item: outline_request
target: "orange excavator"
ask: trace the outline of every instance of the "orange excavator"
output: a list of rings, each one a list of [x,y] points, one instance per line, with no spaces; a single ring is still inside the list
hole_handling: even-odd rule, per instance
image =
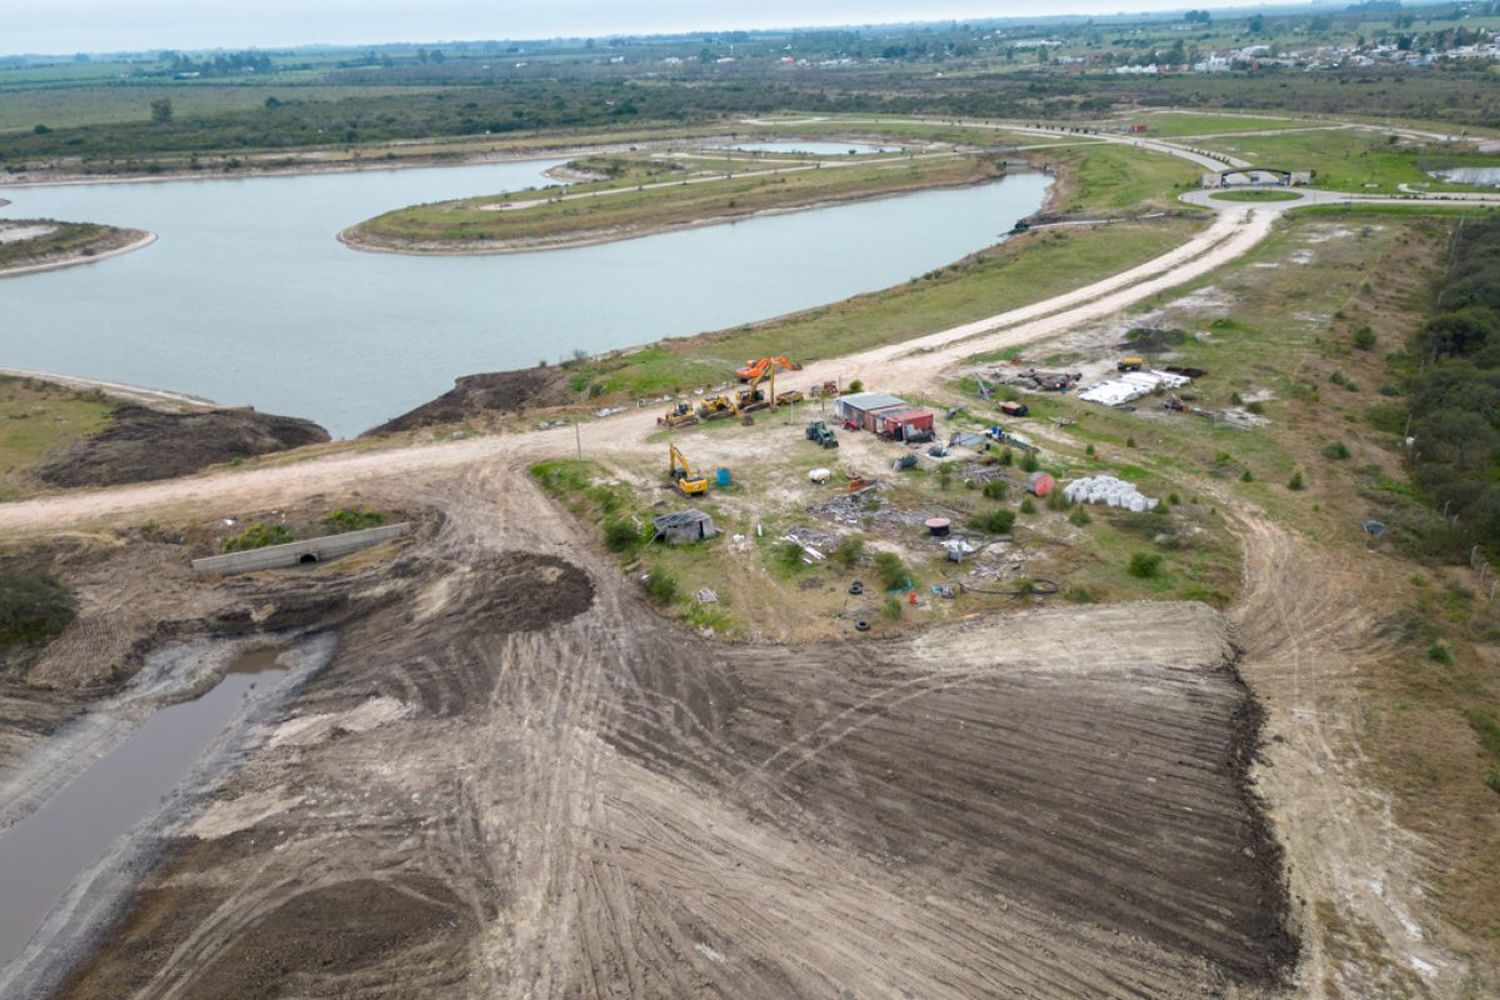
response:
[[[741,412],[765,408],[782,403],[775,392],[775,376],[777,368],[797,371],[801,366],[784,357],[767,357],[750,363],[738,372],[742,381],[748,382],[748,387],[740,391],[737,403]],[[767,390],[761,391],[762,383],[768,383]]]
[[[737,369],[736,375],[740,382],[758,382],[773,372],[775,367],[780,367],[786,370],[801,370],[802,365],[784,357],[767,357],[756,360],[748,360],[743,368]]]

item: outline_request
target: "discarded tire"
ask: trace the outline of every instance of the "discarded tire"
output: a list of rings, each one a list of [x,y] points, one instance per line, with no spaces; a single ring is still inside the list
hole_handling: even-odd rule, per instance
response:
[[[859,581],[855,581],[848,587],[848,592],[852,595],[859,595],[863,593],[863,584]]]
[[[870,628],[870,624],[864,620],[858,620],[855,624],[856,630],[862,632],[868,631]]]

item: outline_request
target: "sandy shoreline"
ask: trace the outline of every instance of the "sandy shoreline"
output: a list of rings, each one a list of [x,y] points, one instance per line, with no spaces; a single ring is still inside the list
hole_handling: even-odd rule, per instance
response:
[[[57,261],[0,269],[0,278],[12,277],[93,263],[141,249],[157,241],[157,234],[147,231],[140,231],[140,235],[129,243],[113,249],[89,256],[77,256]]]

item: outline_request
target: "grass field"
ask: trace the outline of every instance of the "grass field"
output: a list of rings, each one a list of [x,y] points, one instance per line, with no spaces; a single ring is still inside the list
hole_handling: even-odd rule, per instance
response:
[[[1444,184],[1427,175],[1421,167],[1423,153],[1392,143],[1387,136],[1361,131],[1328,129],[1269,136],[1253,136],[1205,141],[1202,147],[1250,160],[1253,164],[1293,170],[1315,170],[1314,184],[1321,188],[1359,193],[1397,194],[1401,184],[1429,184],[1432,191],[1460,191],[1481,189]],[[1493,157],[1463,157],[1448,155],[1435,148],[1426,155],[1447,165],[1493,166],[1500,162]]]
[[[1269,190],[1231,190],[1214,193],[1210,197],[1217,201],[1242,202],[1268,202],[1291,201],[1299,200],[1299,195],[1293,192],[1273,189]]]
[[[49,451],[101,430],[107,423],[114,406],[99,396],[79,393],[46,384],[8,376],[0,376],[0,501],[15,499],[28,492],[17,478],[41,462]]]
[[[1121,145],[1090,145],[1063,147],[1045,151],[1048,159],[1064,166],[1069,171],[1061,193],[1059,207],[1066,211],[1110,213],[1128,209],[1179,207],[1175,200],[1177,192],[1197,187],[1202,169],[1177,157]]]
[[[350,234],[355,241],[374,245],[460,248],[480,242],[517,241],[565,241],[583,234],[638,233],[714,218],[742,216],[766,210],[943,186],[970,184],[1001,175],[994,161],[980,157],[946,157],[927,161],[881,158],[874,162],[757,176],[739,175],[701,182],[651,187],[590,199],[573,197],[591,190],[587,185],[565,197],[503,211],[488,208],[506,200],[492,196],[399,209],[358,225]]]

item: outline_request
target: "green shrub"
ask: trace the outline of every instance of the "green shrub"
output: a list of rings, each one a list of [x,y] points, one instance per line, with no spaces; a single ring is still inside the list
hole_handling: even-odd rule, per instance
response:
[[[1022,470],[1028,473],[1039,471],[1039,461],[1034,451],[1027,451],[1023,457],[1020,466]]]
[[[1172,491],[1167,498],[1168,505],[1173,506],[1179,506],[1182,502],[1179,494],[1175,491]]]
[[[864,385],[861,379],[855,379],[848,384],[846,392],[851,393],[859,393],[864,391]]]
[[[1126,447],[1133,449],[1137,447],[1137,443],[1133,436],[1127,438],[1125,443]]]
[[[607,523],[605,527],[605,544],[610,551],[618,553],[630,551],[639,545],[641,541],[641,535],[634,522],[626,520],[614,520]]]
[[[1305,490],[1306,485],[1300,470],[1296,470],[1286,485],[1288,489],[1294,491],[1300,491]]]
[[[1094,444],[1091,443],[1086,446],[1085,453],[1088,457],[1096,457],[1096,449]]]
[[[1152,553],[1138,552],[1131,555],[1127,570],[1132,576],[1143,579],[1150,579],[1160,576],[1163,558],[1158,554]]]
[[[50,639],[61,633],[75,615],[72,597],[66,586],[50,573],[41,572],[27,573],[0,572],[0,646]]]
[[[1074,504],[1061,489],[1054,489],[1046,496],[1046,505],[1049,510],[1061,511],[1070,509]]]
[[[985,483],[982,493],[986,498],[1001,501],[1005,500],[1008,492],[1008,483],[1003,479],[996,478]]]
[[[954,473],[955,475],[955,463],[950,461],[940,463],[936,471],[939,489],[943,491],[947,491],[951,489]]]
[[[898,620],[902,617],[903,611],[902,602],[900,598],[892,596],[887,599],[882,608],[882,614],[885,619],[893,621]]]
[[[1016,516],[1015,512],[1004,508],[1000,508],[975,516],[970,522],[971,527],[977,530],[992,534],[1008,534],[1012,531]]]
[[[1341,460],[1345,460],[1350,457],[1350,453],[1346,445],[1341,441],[1336,441],[1324,446],[1321,450],[1322,455],[1327,459],[1336,461]]]
[[[1496,757],[1500,757],[1500,725],[1494,712],[1486,709],[1479,709],[1466,712],[1466,720],[1478,737],[1485,752]]]
[[[1352,339],[1353,345],[1358,349],[1368,351],[1376,347],[1377,339],[1371,327],[1367,325],[1355,330]]]
[[[1014,462],[1014,455],[1013,450],[1008,447],[1001,452],[999,457],[998,464],[1002,466],[1011,466]]]
[[[322,523],[335,532],[345,532],[365,529],[380,526],[386,523],[388,519],[386,514],[365,508],[340,508],[323,517]]]
[[[645,588],[648,595],[655,603],[665,606],[674,603],[678,598],[678,584],[675,578],[663,571],[650,572],[645,583]]]
[[[907,570],[900,558],[895,554],[887,552],[881,552],[874,557],[874,566],[879,574],[883,589],[892,590],[905,586],[909,583]]]
[[[1253,476],[1250,469],[1248,467],[1243,470],[1240,478],[1241,482],[1248,483],[1253,482]]]
[[[269,546],[293,542],[295,538],[291,531],[281,524],[270,525],[258,522],[251,525],[238,535],[225,540],[222,547],[224,553],[247,551]]]
[[[1036,512],[1036,508],[1031,496],[1026,496],[1021,502],[1019,506],[1020,513],[1031,515]]]
[[[1068,519],[1071,524],[1078,527],[1085,527],[1092,523],[1092,518],[1084,506],[1080,505],[1075,507],[1070,514]]]
[[[1093,591],[1089,587],[1075,585],[1067,588],[1064,592],[1064,596],[1069,602],[1077,604],[1091,604],[1096,602],[1097,598]]]
[[[794,572],[802,569],[806,564],[804,560],[804,550],[797,542],[788,541],[778,547],[776,554],[777,559],[785,569]]]
[[[1452,665],[1453,657],[1451,649],[1447,643],[1441,640],[1436,640],[1428,645],[1426,652],[1428,659],[1434,662],[1445,665]]]
[[[848,537],[841,540],[836,547],[832,555],[834,560],[845,569],[851,569],[859,562],[863,555],[864,549],[864,542],[862,538],[854,537]]]
[[[1485,785],[1491,790],[1500,793],[1500,767],[1491,767],[1486,773],[1484,779]]]

